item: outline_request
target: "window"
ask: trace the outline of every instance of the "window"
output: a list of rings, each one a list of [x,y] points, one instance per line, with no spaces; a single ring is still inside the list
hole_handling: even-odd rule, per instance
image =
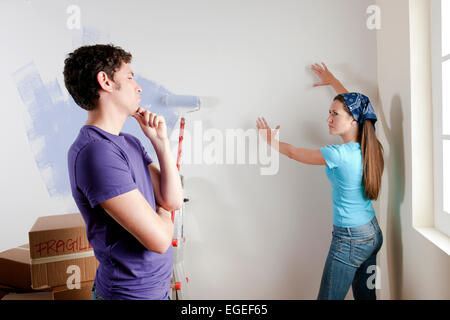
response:
[[[434,138],[434,164],[435,216],[435,228],[450,237],[450,0],[433,0],[431,4],[432,60],[432,83]]]

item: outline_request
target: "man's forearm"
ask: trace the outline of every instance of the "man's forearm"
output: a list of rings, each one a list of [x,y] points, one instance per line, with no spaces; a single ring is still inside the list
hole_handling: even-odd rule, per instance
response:
[[[165,202],[171,207],[180,208],[182,204],[183,198],[183,194],[180,176],[178,170],[174,161],[171,153],[169,140],[165,139],[161,146],[155,149],[159,162],[161,175],[161,179],[160,188],[161,194]]]
[[[173,222],[172,221],[170,212],[157,212],[158,215],[161,220],[161,225],[170,242],[172,241],[174,230]]]

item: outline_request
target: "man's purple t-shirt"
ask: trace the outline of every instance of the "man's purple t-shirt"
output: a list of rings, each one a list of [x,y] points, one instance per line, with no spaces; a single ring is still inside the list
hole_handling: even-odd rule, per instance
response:
[[[173,250],[172,246],[163,254],[147,250],[139,241],[119,224],[101,207],[100,203],[104,201],[135,189],[140,191],[154,210],[155,200],[148,166],[152,161],[139,140],[130,134],[122,133],[118,136],[107,132],[95,126],[86,125],[81,128],[78,136],[68,151],[68,165],[72,194],[77,205],[86,223],[87,235],[89,242],[93,248],[97,259],[100,263],[95,278],[96,291],[105,299],[167,299],[170,288],[170,280],[173,264]]]

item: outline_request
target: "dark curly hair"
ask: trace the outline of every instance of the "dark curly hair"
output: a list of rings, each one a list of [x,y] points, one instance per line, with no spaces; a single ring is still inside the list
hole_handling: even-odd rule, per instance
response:
[[[110,79],[114,80],[114,74],[121,66],[122,62],[126,63],[130,63],[132,59],[132,55],[121,48],[121,47],[110,44],[96,44],[98,45],[83,46],[68,54],[68,56],[65,60],[65,64],[63,73],[65,85],[75,102],[81,107],[86,110],[95,110],[99,97],[98,90],[101,88],[97,80],[97,76],[98,72],[103,71],[107,74]]]

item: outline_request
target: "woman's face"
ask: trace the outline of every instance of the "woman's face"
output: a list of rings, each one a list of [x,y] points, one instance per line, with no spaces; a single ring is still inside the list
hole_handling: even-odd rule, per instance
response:
[[[352,116],[345,110],[342,102],[335,100],[332,104],[329,110],[329,116],[327,120],[329,129],[329,135],[342,135],[348,133],[354,126],[353,122],[357,123]]]

